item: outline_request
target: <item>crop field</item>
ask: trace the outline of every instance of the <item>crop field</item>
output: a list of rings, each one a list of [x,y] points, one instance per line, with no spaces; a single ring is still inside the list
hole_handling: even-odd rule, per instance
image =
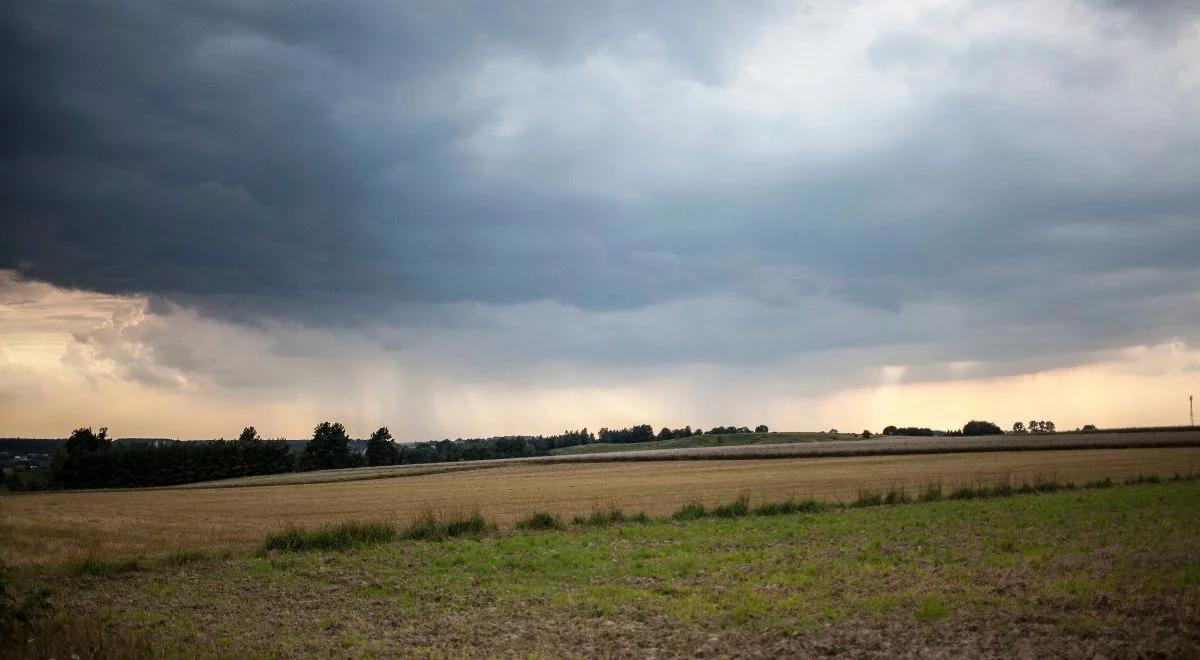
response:
[[[748,446],[764,444],[785,444],[837,440],[852,440],[855,436],[851,434],[836,434],[816,432],[776,432],[772,433],[709,434],[639,443],[600,443],[561,448],[552,451],[551,455],[574,455],[629,451],[729,446]]]
[[[964,500],[949,500],[784,514],[655,521],[553,531],[504,532],[444,541],[390,541],[330,551],[186,555],[152,565],[94,563],[70,573],[25,574],[31,584],[40,579],[52,583],[47,600],[52,617],[20,631],[21,643],[8,648],[13,655],[121,657],[337,656],[684,657],[855,655],[925,657],[1197,657],[1200,647],[1200,481],[1190,480]]]
[[[180,485],[175,488],[223,488],[228,487],[320,483],[401,477],[467,470],[492,469],[515,465],[574,463],[583,462],[682,461],[721,459],[738,460],[778,459],[977,452],[1185,447],[1200,447],[1200,430],[1173,432],[1058,434],[1013,436],[947,437],[915,437],[893,436],[868,439],[827,439],[826,434],[810,433],[783,433],[700,436],[715,444],[680,447],[637,448],[644,443],[587,445],[604,450],[550,456],[327,470],[254,476]]]
[[[93,556],[109,558],[150,557],[188,550],[248,550],[267,534],[289,525],[308,526],[377,519],[403,525],[426,513],[459,514],[477,511],[505,527],[534,511],[547,510],[570,516],[612,506],[661,516],[691,501],[711,505],[745,494],[754,502],[794,497],[846,502],[865,491],[904,488],[912,491],[936,482],[948,487],[1005,481],[1017,483],[1048,479],[1080,483],[1101,479],[1200,473],[1200,447],[1067,450],[794,459],[535,464],[507,465],[490,469],[430,473],[398,478],[244,488],[173,489],[16,494],[0,498],[0,561],[12,567],[52,566]]]

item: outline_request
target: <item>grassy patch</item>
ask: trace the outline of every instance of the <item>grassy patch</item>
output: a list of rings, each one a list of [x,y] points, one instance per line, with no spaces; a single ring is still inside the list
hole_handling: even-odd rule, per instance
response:
[[[70,565],[68,572],[72,574],[81,576],[104,577],[139,571],[141,567],[137,559],[123,560],[116,560],[93,557],[89,557],[81,561]]]
[[[206,553],[196,550],[179,550],[164,556],[160,560],[161,565],[171,567],[178,567],[198,562],[207,558]]]
[[[396,538],[397,534],[394,527],[385,523],[363,523],[351,522],[315,530],[307,530],[293,527],[267,537],[262,546],[263,551],[301,552],[327,550],[344,550],[363,545],[388,542]]]
[[[684,505],[670,516],[674,520],[682,521],[695,520],[703,518],[708,514],[708,510],[702,503],[696,502],[692,502]]]
[[[581,526],[602,527],[629,522],[644,523],[650,522],[650,518],[644,511],[631,515],[618,508],[613,507],[606,509],[596,509],[586,516],[575,516],[570,523],[575,526]]]
[[[744,517],[750,513],[749,502],[749,497],[743,494],[733,501],[723,505],[718,506],[712,510],[711,515],[722,518],[727,518]]]
[[[476,513],[466,517],[446,520],[439,519],[432,514],[427,514],[408,527],[402,534],[402,538],[409,540],[440,541],[457,537],[479,537],[493,530],[497,527],[482,516]]]
[[[917,614],[918,618],[928,620],[934,620],[944,618],[950,614],[954,609],[948,604],[944,598],[938,595],[930,595],[922,598]]]
[[[542,511],[533,514],[516,522],[515,528],[522,530],[560,530],[565,529],[562,519],[558,516],[549,512]]]
[[[790,498],[786,501],[766,503],[755,507],[752,512],[755,516],[772,516],[805,513],[814,513],[825,510],[829,507],[813,499],[801,500]]]
[[[666,654],[689,655],[711,642],[711,655],[734,655],[753,644],[789,656],[815,656],[820,649],[786,644],[835,630],[843,642],[860,630],[889,630],[889,653],[913,655],[965,648],[974,641],[993,645],[980,655],[1003,655],[1014,635],[1036,640],[1038,654],[1057,657],[1077,649],[1071,645],[1094,639],[1114,656],[1186,654],[1200,629],[1200,575],[1195,568],[1200,511],[1200,483],[1180,483],[1104,488],[996,499],[940,500],[925,505],[865,507],[814,506],[792,500],[750,508],[748,516],[717,517],[708,510],[689,523],[616,524],[630,517],[607,510],[581,517],[583,529],[555,534],[484,534],[492,528],[484,519],[429,520],[443,543],[365,545],[361,552],[227,558],[205,571],[143,571],[119,580],[68,580],[55,592],[56,607],[88,617],[111,616],[114,622],[134,621],[168,651],[185,644],[212,644],[190,655],[313,656],[434,655],[568,656],[586,645],[596,655],[621,655],[622,649],[654,647]],[[475,530],[476,541],[450,539],[451,524]],[[499,623],[523,631],[521,635],[491,635]],[[281,601],[305,602],[304,608],[280,610]],[[394,613],[387,617],[348,615],[367,611]],[[202,611],[195,619],[161,614]],[[928,647],[911,645],[923,633]]]

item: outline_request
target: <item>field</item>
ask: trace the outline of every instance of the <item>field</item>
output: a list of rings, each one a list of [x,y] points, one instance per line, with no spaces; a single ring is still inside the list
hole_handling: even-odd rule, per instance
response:
[[[939,481],[947,487],[1008,479],[1016,483],[1043,478],[1080,483],[1106,478],[1200,473],[1200,447],[958,453],[795,459],[529,464],[510,464],[490,469],[417,474],[398,478],[255,487],[20,494],[0,497],[0,561],[12,567],[53,566],[93,556],[111,558],[154,557],[182,550],[251,550],[269,533],[288,525],[310,526],[356,520],[384,520],[405,524],[426,512],[459,513],[478,511],[505,527],[533,511],[548,510],[570,516],[613,505],[654,515],[666,514],[693,500],[712,505],[746,493],[753,501],[780,500],[792,496],[842,502],[854,499],[861,491],[905,487],[912,490]]]
[[[966,500],[940,501],[783,515],[622,524],[603,528],[493,534],[472,540],[390,542],[343,551],[187,556],[149,567],[117,566],[56,577],[49,599],[60,617],[21,632],[21,642],[8,648],[13,655],[66,657],[77,650],[96,657],[360,656],[805,656],[842,654],[895,657],[1197,657],[1200,640],[1200,480]],[[266,490],[241,489],[242,497]]]
[[[553,450],[552,455],[574,455],[643,450],[675,449],[726,446],[749,446],[763,444],[785,444],[835,440],[846,440],[855,438],[850,434],[836,434],[816,432],[777,432],[771,433],[716,434],[708,435],[697,435],[681,438],[640,443],[601,443],[569,447]]]
[[[539,457],[343,469],[255,476],[180,485],[176,488],[224,488],[229,487],[320,483],[401,477],[465,470],[492,469],[515,465],[552,464],[588,462],[683,461],[723,459],[744,460],[952,453],[1113,448],[1200,447],[1200,431],[1191,430],[1179,432],[1139,432],[961,437],[911,437],[895,436],[866,439],[822,440],[824,434],[802,433],[740,434],[709,437],[716,443],[702,446],[636,449],[639,443],[591,445],[605,450]]]

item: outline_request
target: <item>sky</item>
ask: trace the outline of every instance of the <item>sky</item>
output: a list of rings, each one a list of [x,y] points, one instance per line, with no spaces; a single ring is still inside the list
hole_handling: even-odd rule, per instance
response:
[[[356,437],[385,424],[402,441],[557,431],[578,427],[768,425],[777,430],[879,430],[886,424],[957,428],[970,419],[1055,421],[1058,427],[1186,424],[1188,395],[1200,391],[1200,9],[1190,2],[443,2],[94,1],[15,3],[0,12],[0,122],[0,436],[61,437],[77,426],[108,426],[116,436],[233,437],[247,424],[272,437],[305,438],[321,420],[343,421]]]

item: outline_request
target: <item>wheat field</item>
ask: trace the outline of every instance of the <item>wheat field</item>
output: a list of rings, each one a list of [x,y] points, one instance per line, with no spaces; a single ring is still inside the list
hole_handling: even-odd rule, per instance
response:
[[[693,500],[712,505],[746,493],[754,501],[780,500],[792,496],[833,501],[850,501],[862,491],[903,487],[914,489],[935,482],[947,487],[1008,479],[1015,483],[1047,478],[1078,483],[1110,477],[1117,479],[1151,475],[1168,476],[1200,472],[1200,447],[1177,448],[1105,449],[791,459],[539,464],[510,465],[492,469],[434,473],[399,478],[245,488],[172,489],[19,494],[0,497],[0,561],[13,566],[51,566],[88,557],[150,557],[180,550],[242,550],[254,548],[269,533],[289,525],[309,526],[354,520],[388,520],[403,524],[429,511],[447,514],[477,511],[505,526],[537,509],[571,515],[613,505],[629,510],[663,515]]]

